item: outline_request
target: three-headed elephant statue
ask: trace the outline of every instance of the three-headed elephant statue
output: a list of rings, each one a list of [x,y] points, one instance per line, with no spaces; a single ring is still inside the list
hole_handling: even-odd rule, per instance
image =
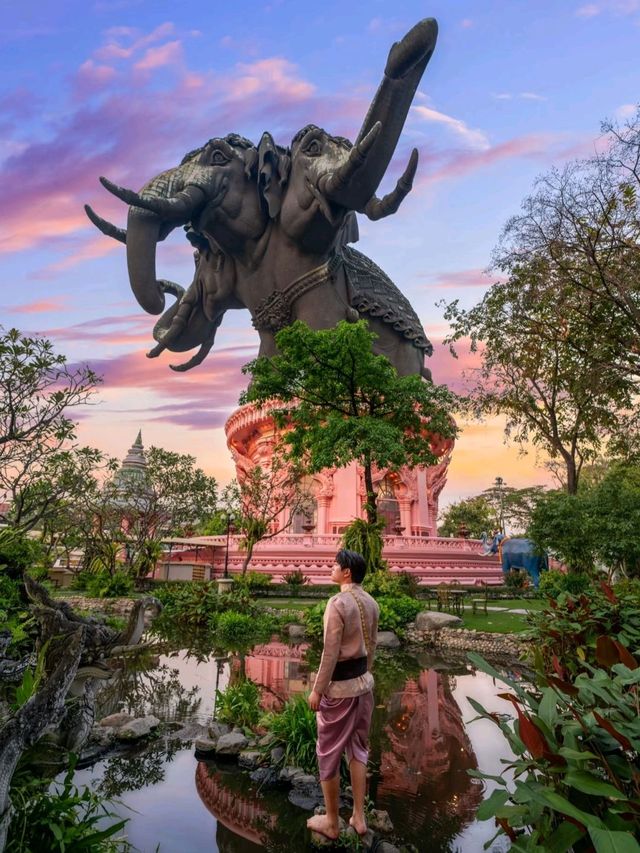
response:
[[[500,556],[503,575],[505,576],[513,569],[519,569],[527,571],[533,581],[534,587],[538,587],[541,573],[549,568],[548,555],[539,552],[533,542],[526,538],[512,537],[505,537],[499,542],[498,552]]]
[[[260,356],[274,354],[276,332],[298,319],[317,329],[332,327],[341,320],[365,318],[377,336],[374,348],[388,357],[402,375],[417,373],[430,377],[423,360],[433,349],[411,304],[378,266],[348,244],[358,241],[357,212],[374,221],[395,213],[412,186],[419,154],[414,148],[404,173],[390,193],[379,199],[375,193],[390,163],[418,85],[436,44],[437,26],[433,19],[425,19],[412,28],[390,51],[383,77],[355,143],[310,124],[297,132],[288,146],[281,146],[266,132],[257,145],[235,134],[215,138],[185,156],[181,164],[148,181],[138,194],[101,178],[104,186],[129,205],[127,231],[110,224],[87,207],[89,217],[104,233],[125,243],[130,283],[138,302],[146,312],[162,315],[153,332],[158,345],[148,354],[153,358],[166,349],[180,353],[199,346],[197,354],[176,369],[187,369],[201,362],[210,349],[225,311],[234,308],[248,308],[260,337]],[[156,277],[156,244],[180,225],[196,249],[196,270],[188,289]],[[165,312],[166,292],[176,295],[176,302]]]

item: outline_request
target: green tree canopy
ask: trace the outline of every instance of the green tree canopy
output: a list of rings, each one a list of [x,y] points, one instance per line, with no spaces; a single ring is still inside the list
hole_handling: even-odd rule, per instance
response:
[[[283,436],[292,458],[302,461],[308,470],[317,471],[333,466],[342,467],[355,460],[364,468],[368,522],[375,523],[377,519],[376,500],[372,472],[374,466],[380,469],[396,469],[404,465],[432,465],[439,460],[439,439],[454,437],[457,430],[451,415],[455,398],[446,388],[424,382],[418,375],[400,376],[386,357],[372,353],[373,336],[364,321],[353,324],[343,321],[332,329],[315,331],[298,321],[276,335],[278,354],[270,358],[258,358],[243,369],[253,377],[242,401],[262,403],[274,399],[282,405],[275,413],[277,424],[288,427]]]
[[[438,535],[444,537],[457,537],[463,526],[472,538],[480,538],[484,532],[488,535],[498,526],[498,518],[494,508],[485,496],[481,495],[450,504],[440,515],[440,524],[438,528]]]

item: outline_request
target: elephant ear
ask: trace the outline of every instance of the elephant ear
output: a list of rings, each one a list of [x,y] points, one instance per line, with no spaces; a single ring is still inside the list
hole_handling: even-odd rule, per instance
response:
[[[351,243],[355,243],[359,241],[359,231],[357,218],[355,212],[349,211],[345,217],[336,238],[336,246],[341,247]]]
[[[290,165],[290,158],[287,152],[276,144],[271,135],[265,131],[260,141],[258,148],[258,184],[261,194],[264,198],[271,218],[276,218],[280,212],[285,186],[288,178]]]

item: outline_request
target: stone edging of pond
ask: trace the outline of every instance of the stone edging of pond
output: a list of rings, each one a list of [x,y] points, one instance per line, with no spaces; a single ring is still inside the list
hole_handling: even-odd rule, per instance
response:
[[[55,600],[64,600],[69,606],[75,610],[82,610],[99,611],[111,615],[127,616],[133,607],[136,600],[128,597],[112,598],[93,598],[80,595],[65,596]]]
[[[415,622],[406,627],[405,642],[410,646],[424,648],[461,650],[462,651],[474,651],[482,654],[519,657],[526,648],[525,640],[517,634],[482,632],[471,629],[443,627],[439,629],[423,630],[415,628]]]

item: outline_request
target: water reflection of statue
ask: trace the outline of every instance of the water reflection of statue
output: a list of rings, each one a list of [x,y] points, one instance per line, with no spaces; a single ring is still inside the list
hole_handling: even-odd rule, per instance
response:
[[[473,819],[482,797],[481,787],[468,776],[466,770],[477,768],[477,760],[463,724],[461,712],[451,692],[450,675],[432,670],[423,670],[418,677],[407,681],[403,690],[392,697],[388,709],[388,722],[383,732],[380,777],[374,797],[379,807],[385,808],[393,801],[394,819],[401,825],[413,828],[415,837],[427,830],[434,841],[446,842],[456,835]],[[399,817],[404,811],[404,821]]]

